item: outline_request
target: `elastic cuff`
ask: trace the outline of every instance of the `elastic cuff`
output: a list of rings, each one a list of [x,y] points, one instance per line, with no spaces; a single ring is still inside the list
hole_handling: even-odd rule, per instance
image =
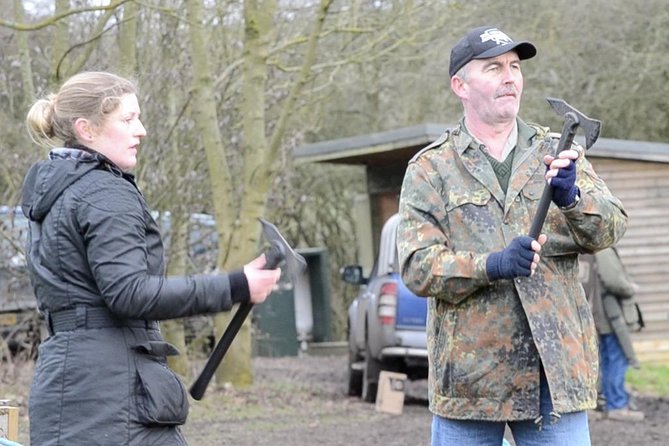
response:
[[[565,206],[559,206],[560,209],[564,211],[570,210],[576,207],[580,201],[580,189],[577,187],[575,187],[576,191],[574,194],[573,201],[569,204]]]
[[[495,253],[491,253],[488,257],[486,261],[486,273],[490,281],[493,281],[499,279],[501,275],[499,269],[500,253],[496,252]]]
[[[244,275],[243,269],[237,269],[229,273],[230,288],[231,294],[231,299],[233,303],[246,303],[250,301],[250,292],[248,283],[245,273]]]
[[[567,192],[558,193],[554,192],[553,200],[556,205],[561,209],[568,208],[574,206],[579,192],[579,189],[574,185],[571,190]]]

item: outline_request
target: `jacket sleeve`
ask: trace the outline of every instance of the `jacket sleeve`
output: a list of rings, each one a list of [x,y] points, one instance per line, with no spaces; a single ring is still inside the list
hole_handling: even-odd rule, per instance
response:
[[[580,190],[582,200],[572,209],[564,211],[570,234],[574,241],[584,252],[593,253],[614,245],[620,240],[626,231],[628,222],[628,216],[620,200],[612,194],[602,179],[598,176],[585,156],[581,156],[577,163],[577,185]],[[585,151],[580,147],[581,154]]]
[[[196,314],[217,312],[230,309],[233,303],[230,277],[226,274],[196,275],[184,277],[168,277],[149,273],[149,257],[146,240],[145,209],[142,198],[133,185],[121,178],[106,178],[84,197],[80,205],[79,222],[85,242],[89,266],[100,293],[110,310],[121,317],[144,319],[171,319]]]
[[[605,290],[616,296],[618,299],[628,299],[634,296],[635,292],[635,287],[633,282],[628,275],[617,253],[612,247],[599,252],[595,256],[598,266],[599,275]]]
[[[402,279],[406,286],[419,296],[433,296],[453,302],[459,302],[475,292],[481,287],[490,284],[485,267],[488,253],[477,253],[470,251],[454,251],[446,231],[442,226],[447,220],[444,203],[441,195],[431,182],[429,174],[418,163],[410,163],[405,174],[400,201],[400,220],[397,241]]]

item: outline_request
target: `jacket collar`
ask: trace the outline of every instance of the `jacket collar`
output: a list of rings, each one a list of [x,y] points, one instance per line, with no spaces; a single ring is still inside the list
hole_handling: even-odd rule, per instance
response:
[[[461,155],[468,149],[477,150],[479,145],[476,139],[468,132],[464,123],[464,118],[462,118],[451,134],[453,135],[456,150]],[[519,118],[516,118],[518,132],[518,136],[516,145],[516,149],[526,150],[531,147],[533,139],[537,134],[537,130],[533,127],[527,124]]]

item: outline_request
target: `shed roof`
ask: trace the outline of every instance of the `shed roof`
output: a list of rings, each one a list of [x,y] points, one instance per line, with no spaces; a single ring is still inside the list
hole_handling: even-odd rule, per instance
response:
[[[407,161],[420,149],[438,138],[450,125],[431,123],[426,123],[392,130],[307,144],[298,147],[295,151],[296,158],[303,162],[326,162],[346,164],[360,164],[381,166],[398,162]],[[588,152],[588,156],[596,157],[626,159],[641,161],[669,162],[669,144],[645,141],[599,138]],[[577,135],[576,140],[583,144],[583,139]]]

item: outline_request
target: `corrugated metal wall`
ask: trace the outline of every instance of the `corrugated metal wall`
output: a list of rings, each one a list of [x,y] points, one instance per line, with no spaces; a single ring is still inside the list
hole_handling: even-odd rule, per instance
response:
[[[669,363],[669,164],[665,163],[589,157],[590,161],[597,172],[606,182],[613,193],[621,199],[630,217],[628,231],[618,245],[620,254],[630,274],[640,287],[637,297],[647,326],[642,332],[632,335],[640,361],[660,361]]]

